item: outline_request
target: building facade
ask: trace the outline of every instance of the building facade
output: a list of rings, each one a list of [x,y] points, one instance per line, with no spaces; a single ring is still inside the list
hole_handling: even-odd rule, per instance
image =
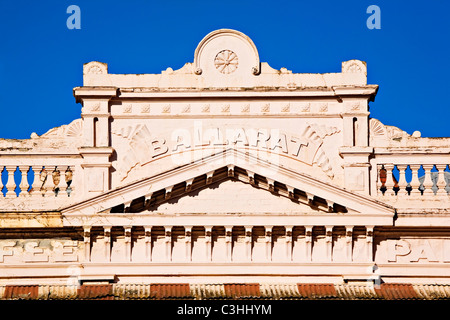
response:
[[[367,64],[358,60],[343,61],[341,73],[298,74],[284,68],[276,70],[260,60],[257,49],[250,38],[236,30],[223,29],[208,33],[195,50],[193,63],[186,63],[179,71],[168,68],[159,74],[109,74],[106,63],[92,62],[83,65],[83,86],[74,88],[74,97],[82,106],[80,119],[25,140],[0,139],[0,212],[0,298],[90,298],[96,295],[126,298],[136,295],[143,297],[297,297],[320,296],[357,298],[378,297],[450,298],[450,183],[449,178],[450,138],[424,138],[416,131],[412,135],[370,117],[369,104],[376,97],[378,86],[367,84]]]

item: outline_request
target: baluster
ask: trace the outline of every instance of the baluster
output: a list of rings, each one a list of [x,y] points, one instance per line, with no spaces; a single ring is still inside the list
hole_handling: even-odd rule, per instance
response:
[[[65,177],[66,187],[67,185],[66,192],[67,192],[69,196],[73,196],[73,195],[75,191],[75,187],[73,181],[73,176],[75,171],[75,167],[73,166],[69,166],[65,172]],[[67,190],[67,188],[71,188],[70,189],[70,194]]]
[[[376,180],[377,186],[377,195],[383,194],[382,193],[381,189],[384,187],[385,187],[383,182],[382,179],[381,174],[383,167],[383,165],[379,164],[377,164],[377,182]]]
[[[439,172],[438,173],[438,178],[437,185],[438,189],[437,191],[437,195],[447,195],[447,191],[445,189],[446,185],[445,176],[445,170],[447,166],[448,165],[444,165],[440,164],[435,166]]]
[[[385,195],[390,196],[396,195],[395,194],[393,188],[394,188],[393,173],[394,165],[392,164],[386,164],[384,165],[386,172],[386,179],[385,186],[386,188]]]
[[[21,182],[19,186],[20,190],[21,190],[19,196],[22,197],[28,195],[29,182],[28,181],[28,174],[29,166],[19,166],[19,170],[21,173]]]
[[[4,186],[2,180],[2,173],[4,169],[3,167],[0,167],[0,197],[3,197],[3,193],[2,191]]]
[[[65,166],[59,166],[55,169],[57,169],[59,173],[59,177],[58,182],[57,184],[55,180],[54,182],[55,184],[55,188],[59,189],[57,195],[60,196],[64,197],[67,196],[67,192],[66,173],[67,167]]]
[[[419,190],[420,184],[420,182],[418,176],[418,170],[420,169],[420,165],[410,165],[410,168],[412,172],[412,178],[410,184],[410,185],[412,189],[410,195],[412,196],[416,196],[421,195],[421,191]]]
[[[47,188],[49,181],[49,171],[48,167],[43,167],[41,172],[40,173],[40,177],[41,186],[40,191],[42,196],[45,196],[47,192]]]
[[[425,189],[423,193],[425,195],[434,195],[434,191],[432,190],[433,184],[433,182],[431,178],[431,170],[433,169],[434,165],[432,164],[424,164],[423,166],[424,172],[425,170],[423,185]]]
[[[405,175],[406,171],[407,165],[397,165],[397,167],[399,171],[399,180],[397,184],[398,184],[399,189],[397,195],[400,196],[406,196],[408,195],[408,191],[406,190],[407,186],[407,183]]]
[[[6,197],[9,198],[13,198],[17,196],[15,192],[16,184],[14,178],[14,174],[16,170],[17,166],[5,166],[6,171],[7,169],[8,177],[7,182],[5,186],[6,186],[7,190]]]
[[[42,184],[40,178],[42,167],[43,166],[33,166],[30,168],[32,168],[34,175],[34,180],[31,187],[30,194],[31,195],[36,195],[40,194],[40,190],[42,186]]]
[[[56,166],[45,166],[45,169],[46,175],[42,189],[42,194],[45,196],[54,196],[54,188],[53,177]]]
[[[54,195],[57,196],[59,192],[59,185],[61,181],[61,174],[57,167],[56,166],[52,172],[52,178],[53,186],[52,190]]]

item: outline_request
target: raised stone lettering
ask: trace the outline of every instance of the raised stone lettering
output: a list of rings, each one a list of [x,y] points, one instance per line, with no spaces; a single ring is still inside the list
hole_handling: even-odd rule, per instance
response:
[[[437,262],[438,260],[435,255],[435,254],[432,249],[428,240],[424,240],[421,245],[415,246],[414,246],[411,252],[409,259],[412,262],[417,262],[421,259],[425,259],[430,262]]]
[[[152,157],[154,158],[156,157],[164,154],[167,153],[168,149],[167,145],[165,145],[165,140],[163,139],[153,139],[152,142],[153,152],[154,152]]]
[[[239,129],[229,130],[230,137],[230,141],[234,144],[239,144],[243,146],[247,146],[249,145],[247,137],[245,132],[243,128],[237,128]],[[228,134],[228,129],[227,132]]]
[[[27,262],[48,262],[48,256],[44,251],[43,249],[39,247],[39,242],[37,241],[32,241],[25,243],[24,248],[25,249],[24,256],[24,261]]]
[[[387,251],[388,261],[391,262],[396,262],[398,256],[403,256],[408,255],[411,251],[411,247],[410,243],[404,240],[398,240],[394,241],[388,241],[387,246]]]
[[[77,246],[76,242],[72,241],[61,242],[59,241],[52,241],[51,243],[54,249],[53,250],[52,257],[54,262],[74,262],[78,261],[78,258],[76,254],[76,250]]]
[[[17,241],[7,241],[0,244],[0,262],[4,262],[4,257],[7,256],[12,256],[13,254],[13,247],[15,246],[16,242]]]
[[[267,144],[271,136],[270,137],[270,132],[266,129],[267,130],[261,129],[257,129],[259,130],[255,130],[257,134],[249,136],[251,137],[250,142],[250,146],[254,147],[258,147],[266,149],[268,147]]]
[[[306,147],[308,146],[308,142],[306,142],[295,136],[291,136],[291,137],[290,141],[294,143],[293,144],[294,146],[290,149],[292,150],[291,154],[295,156],[298,156],[300,151],[302,147]]]
[[[274,150],[277,148],[280,148],[282,152],[287,153],[288,153],[288,150],[286,136],[285,134],[277,134],[279,135],[274,135],[272,136],[273,142],[272,140],[272,145],[271,149]]]
[[[191,136],[189,131],[185,129],[179,129],[174,131],[173,136],[175,137],[174,142],[175,140],[175,144],[172,150],[176,152],[180,147],[184,147],[184,149],[192,147],[191,146]]]

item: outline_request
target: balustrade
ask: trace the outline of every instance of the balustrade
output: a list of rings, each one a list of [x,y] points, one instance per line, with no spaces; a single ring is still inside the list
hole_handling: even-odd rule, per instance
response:
[[[447,196],[450,191],[450,172],[447,164],[397,164],[388,163],[384,164],[377,164],[377,195],[385,197],[409,197],[409,198],[433,196]]]
[[[52,166],[20,165],[18,166],[8,165],[4,167],[0,166],[0,197],[11,198],[31,196],[35,197],[39,196],[44,197],[67,197],[73,195],[74,187],[72,183],[74,170],[74,166],[69,166],[65,165],[59,166]]]

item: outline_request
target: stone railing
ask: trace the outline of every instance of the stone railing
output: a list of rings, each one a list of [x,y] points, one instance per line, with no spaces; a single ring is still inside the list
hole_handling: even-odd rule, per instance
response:
[[[0,164],[0,171],[1,175],[0,184],[0,197],[12,198],[29,196],[52,197],[65,197],[73,195],[74,187],[72,184],[75,166],[63,165],[54,166],[32,165],[7,165],[3,167]]]
[[[82,195],[80,158],[62,155],[54,155],[48,154],[44,156],[40,155],[33,157],[26,157],[7,154],[9,155],[0,155],[0,211],[13,212],[29,212],[38,210],[49,211],[57,210],[79,200]]]
[[[401,163],[378,163],[376,166],[376,195],[385,198],[391,197],[414,198],[428,196],[432,197],[441,196],[447,196],[450,191],[450,171],[447,163],[425,164],[410,163],[405,162]]]

